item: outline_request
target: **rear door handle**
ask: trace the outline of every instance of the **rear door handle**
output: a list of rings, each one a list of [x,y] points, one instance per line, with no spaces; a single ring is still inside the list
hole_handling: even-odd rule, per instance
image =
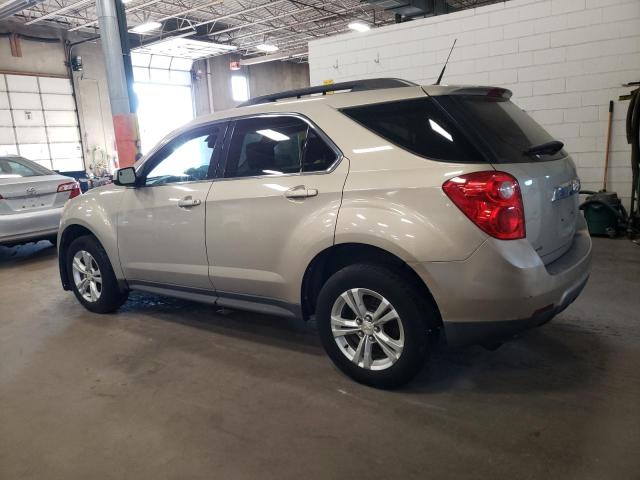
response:
[[[193,199],[191,196],[187,196],[178,201],[178,206],[182,208],[188,208],[200,205],[201,204],[201,200],[197,199]]]
[[[300,185],[287,190],[284,194],[286,198],[295,199],[302,199],[310,197],[318,196],[318,189],[307,189],[305,185]]]

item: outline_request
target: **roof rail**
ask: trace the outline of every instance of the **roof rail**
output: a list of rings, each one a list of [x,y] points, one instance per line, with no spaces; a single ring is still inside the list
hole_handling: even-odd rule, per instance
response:
[[[375,79],[370,79],[350,81],[286,91],[252,98],[237,107],[242,107],[265,103],[274,102],[281,99],[294,98],[300,98],[307,95],[318,94],[325,95],[330,92],[348,90],[352,92],[415,86],[418,84],[406,80],[394,78],[377,78]]]

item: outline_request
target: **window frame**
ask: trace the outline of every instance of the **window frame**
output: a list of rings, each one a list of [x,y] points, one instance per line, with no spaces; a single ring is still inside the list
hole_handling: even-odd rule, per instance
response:
[[[135,187],[140,188],[148,188],[188,184],[213,181],[218,170],[219,165],[226,153],[224,146],[230,123],[227,119],[210,122],[195,126],[188,130],[179,132],[160,143],[139,166],[136,170],[137,181]],[[220,148],[220,152],[217,162],[211,163],[209,165],[206,178],[201,180],[193,180],[155,185],[146,185],[146,180],[149,173],[158,165],[167,158],[162,156],[175,142],[182,141],[182,143],[193,139],[205,133],[209,128],[221,126],[221,128],[215,143],[213,151]]]
[[[215,181],[223,181],[252,179],[275,178],[309,175],[328,174],[334,171],[344,158],[344,155],[337,145],[316,124],[303,114],[291,112],[281,113],[267,113],[244,115],[228,119],[229,123],[227,128],[218,169],[216,170]],[[228,165],[228,155],[230,148],[230,143],[235,131],[236,126],[239,121],[260,118],[284,118],[295,118],[302,121],[307,124],[308,131],[313,130],[329,147],[336,155],[336,159],[327,169],[318,171],[308,172],[302,171],[303,163],[303,158],[301,158],[301,171],[276,175],[269,174],[250,176],[224,177],[225,172]],[[306,150],[306,139],[305,146],[303,152]]]

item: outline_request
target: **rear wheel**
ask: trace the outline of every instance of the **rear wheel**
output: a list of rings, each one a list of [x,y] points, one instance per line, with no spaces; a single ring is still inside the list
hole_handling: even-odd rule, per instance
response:
[[[363,264],[345,267],[333,275],[324,285],[319,295],[317,311],[318,328],[324,348],[337,367],[358,382],[380,388],[394,388],[409,382],[423,367],[429,351],[428,327],[434,314],[426,300],[422,298],[416,289],[400,275],[384,267]]]
[[[119,287],[110,262],[106,253],[98,241],[93,236],[82,236],[72,242],[67,251],[67,270],[74,294],[81,304],[90,311],[97,313],[109,313],[118,309],[126,300],[129,292],[122,292]]]

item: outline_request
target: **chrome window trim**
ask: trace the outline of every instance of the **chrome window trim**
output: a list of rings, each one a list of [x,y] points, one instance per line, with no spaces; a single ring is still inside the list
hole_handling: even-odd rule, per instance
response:
[[[267,113],[262,113],[242,115],[230,118],[226,121],[233,122],[240,120],[244,120],[258,118],[269,118],[292,117],[303,121],[327,144],[336,155],[336,159],[327,169],[310,172],[302,172],[275,174],[269,174],[253,176],[227,177],[222,176],[213,178],[214,182],[223,181],[251,179],[278,178],[296,176],[319,175],[329,174],[333,172],[345,157],[339,148],[324,131],[317,126],[314,122],[305,115],[294,112],[271,112]],[[231,134],[225,142],[225,147],[227,150],[235,128],[235,122],[231,129]],[[226,151],[224,161],[224,167],[226,168],[228,158],[227,157],[228,151]]]
[[[136,169],[136,176],[144,171],[145,166],[159,151],[179,137],[198,129],[225,123],[229,124],[222,137],[222,144],[224,159],[224,167],[226,167],[227,160],[225,151],[232,136],[227,137],[230,128],[232,135],[236,120],[259,118],[293,117],[304,121],[331,149],[336,155],[336,159],[327,169],[310,172],[285,173],[277,175],[268,174],[256,176],[224,177],[215,172],[213,177],[203,180],[186,181],[160,185],[142,185],[126,188],[150,188],[174,185],[181,185],[202,182],[210,182],[251,179],[277,178],[295,176],[322,175],[331,173],[337,168],[344,158],[344,154],[331,138],[314,122],[306,115],[295,112],[270,112],[241,115],[202,123],[194,126],[188,130],[175,131],[170,137],[166,137],[154,147]]]

